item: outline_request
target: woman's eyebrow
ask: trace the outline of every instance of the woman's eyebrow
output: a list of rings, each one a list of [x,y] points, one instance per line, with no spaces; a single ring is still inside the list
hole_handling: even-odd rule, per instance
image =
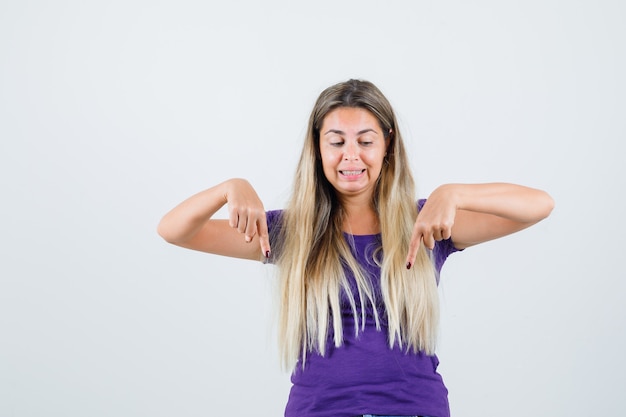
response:
[[[337,129],[329,129],[328,131],[323,134],[326,135],[330,133],[332,133],[341,135],[345,135],[345,132]],[[378,134],[375,129],[369,128],[368,128],[357,132],[357,135],[361,135],[365,133],[372,132],[376,134]]]

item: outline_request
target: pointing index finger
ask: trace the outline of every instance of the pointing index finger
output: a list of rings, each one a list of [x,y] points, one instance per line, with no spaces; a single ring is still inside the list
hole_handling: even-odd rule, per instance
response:
[[[262,253],[265,258],[269,258],[271,254],[271,250],[266,216],[261,216],[258,222],[258,229],[260,248]]]
[[[409,269],[414,265],[415,259],[421,243],[422,237],[421,233],[419,232],[417,226],[413,230],[406,261],[406,268]]]

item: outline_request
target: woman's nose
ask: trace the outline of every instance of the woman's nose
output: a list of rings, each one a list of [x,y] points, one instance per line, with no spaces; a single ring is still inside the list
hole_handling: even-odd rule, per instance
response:
[[[358,160],[358,146],[355,146],[357,145],[352,143],[348,143],[345,145],[344,152],[344,160]]]

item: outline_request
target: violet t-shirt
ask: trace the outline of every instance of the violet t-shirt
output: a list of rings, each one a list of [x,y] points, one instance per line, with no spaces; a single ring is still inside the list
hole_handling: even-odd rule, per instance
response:
[[[353,417],[357,415],[370,414],[405,416],[424,415],[436,417],[449,417],[447,390],[437,370],[438,360],[436,356],[389,346],[385,312],[381,301],[377,307],[382,330],[376,329],[373,311],[370,305],[366,308],[365,328],[355,336],[354,322],[352,309],[346,297],[341,298],[343,333],[343,344],[338,349],[334,346],[332,325],[329,331],[326,354],[322,356],[315,351],[308,353],[304,369],[299,361],[291,377],[292,385],[284,417]],[[380,245],[380,235],[354,235],[344,234],[356,259],[370,277],[377,300],[382,300],[380,292],[380,269],[373,260]],[[437,243],[432,253],[438,275],[447,256],[456,250],[450,240]],[[280,227],[281,210],[267,212],[268,228]],[[346,269],[347,280],[355,287],[353,274]],[[360,317],[359,303],[357,309]]]

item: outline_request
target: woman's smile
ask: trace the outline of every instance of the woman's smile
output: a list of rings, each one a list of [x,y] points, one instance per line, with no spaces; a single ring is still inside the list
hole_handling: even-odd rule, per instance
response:
[[[355,179],[359,178],[361,174],[365,173],[365,169],[361,169],[359,170],[341,170],[339,171],[341,175],[342,175],[348,179]]]

